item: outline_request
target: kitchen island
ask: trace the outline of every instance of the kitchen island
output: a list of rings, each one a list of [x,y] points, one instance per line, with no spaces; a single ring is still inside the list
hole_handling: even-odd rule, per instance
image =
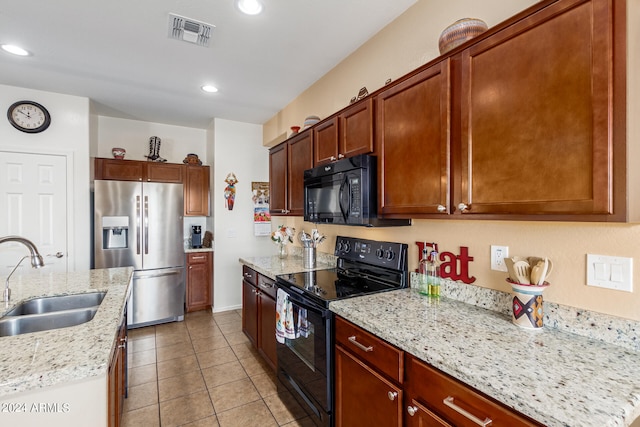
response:
[[[107,376],[112,354],[129,294],[133,268],[127,267],[68,273],[34,273],[13,277],[10,282],[13,298],[6,306],[3,302],[0,312],[3,315],[23,301],[31,298],[101,291],[107,292],[92,320],[76,326],[0,338],[0,425],[6,425],[12,420],[21,425],[87,425],[98,426],[107,424]]]
[[[410,289],[405,289],[330,302],[330,309],[336,314],[473,388],[547,426],[629,426],[640,414],[640,353],[629,349],[582,336],[548,328],[537,331],[527,330],[512,324],[510,316],[444,297],[436,300],[421,295]]]

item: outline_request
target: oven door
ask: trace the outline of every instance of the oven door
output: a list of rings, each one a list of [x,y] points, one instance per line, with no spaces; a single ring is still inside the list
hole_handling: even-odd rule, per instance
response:
[[[294,291],[284,288],[289,294],[289,299],[292,304],[296,331],[299,325],[306,325],[295,339],[285,339],[284,344],[278,343],[277,347],[278,367],[278,376],[281,381],[314,419],[317,425],[330,426],[332,399],[331,400],[332,380],[331,339],[332,313],[327,309],[319,307],[299,296]]]

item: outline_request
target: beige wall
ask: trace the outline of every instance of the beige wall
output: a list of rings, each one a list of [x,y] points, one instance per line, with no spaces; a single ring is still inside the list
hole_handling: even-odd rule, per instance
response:
[[[470,265],[470,275],[475,276],[477,285],[507,291],[506,274],[490,270],[490,244],[508,245],[511,255],[551,257],[556,266],[550,278],[552,285],[545,293],[546,300],[640,321],[640,268],[637,262],[640,257],[640,224],[622,224],[496,221],[415,220],[412,227],[369,229],[352,227],[320,226],[320,231],[330,237],[322,251],[332,252],[336,234],[373,239],[405,242],[410,245],[410,270],[417,267],[418,253],[414,242],[424,240],[437,242],[441,250],[459,253],[459,246],[467,246],[474,260]],[[534,0],[505,1],[495,0],[479,2],[472,0],[419,0],[415,5],[327,74],[263,126],[263,144],[275,141],[293,125],[300,125],[309,113],[325,117],[344,107],[363,85],[371,92],[381,87],[387,78],[396,78],[438,56],[437,39],[442,29],[460,17],[479,17],[492,26],[534,3]],[[586,253],[634,257],[634,293],[629,293],[586,286]],[[628,1],[628,69],[635,70],[640,64],[638,57],[640,38],[640,4]],[[629,181],[631,188],[640,180],[636,174],[640,134],[638,120],[628,120]],[[638,117],[638,98],[640,79],[628,72],[628,117]],[[303,222],[301,218],[273,218],[273,224],[285,223],[309,231],[314,225]],[[635,187],[629,193],[635,195]]]

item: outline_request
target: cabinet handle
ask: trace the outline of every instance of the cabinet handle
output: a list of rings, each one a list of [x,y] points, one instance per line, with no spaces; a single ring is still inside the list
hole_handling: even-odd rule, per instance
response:
[[[394,391],[388,391],[388,396],[389,400],[394,401],[398,395],[398,393]]]
[[[244,276],[248,278],[252,277],[251,273],[244,273]]]
[[[271,289],[275,287],[275,285],[274,284],[264,283],[260,283],[259,286],[264,289]]]
[[[345,157],[343,154],[338,154],[338,159],[341,159]]]
[[[329,160],[332,161],[338,160],[335,158],[337,157],[332,156],[331,156]]]
[[[194,260],[203,259],[206,257],[204,256],[193,256],[191,259]]]
[[[442,205],[438,205],[437,207],[437,211],[440,212],[446,212],[447,208],[446,207]]]
[[[471,210],[471,207],[468,205],[464,203],[460,203],[459,205],[458,203],[458,208],[461,212],[465,212]]]
[[[483,421],[454,403],[454,398],[451,396],[449,396],[443,400],[443,404],[444,404],[456,412],[465,417],[476,424],[480,426],[485,427],[491,424],[492,420],[488,417]]]
[[[370,352],[373,351],[373,346],[370,346],[366,347],[357,341],[356,336],[350,336],[352,337],[348,337],[348,340],[362,350],[366,352]]]
[[[413,417],[418,411],[418,408],[414,406],[408,406],[407,409],[408,414]]]

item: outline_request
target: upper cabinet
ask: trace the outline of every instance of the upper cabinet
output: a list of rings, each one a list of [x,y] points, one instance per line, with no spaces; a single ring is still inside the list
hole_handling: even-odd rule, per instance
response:
[[[450,141],[450,61],[446,59],[383,91],[376,96],[376,151],[378,155],[378,194],[379,214],[388,217],[419,217],[424,214],[444,213],[449,210],[450,181],[449,176]]]
[[[372,153],[374,149],[373,122],[373,98],[368,98],[347,108],[336,115],[320,123],[313,128],[314,153],[314,164],[317,166],[344,158],[362,154]]]
[[[288,140],[271,149],[269,154],[270,168],[270,211],[272,215],[281,215],[302,216],[304,212],[304,171],[313,167],[313,142],[311,130],[306,130],[292,137]]]
[[[614,32],[613,14],[607,0],[562,0],[543,9],[462,51],[460,61],[461,84],[460,97],[460,115],[461,121],[460,192],[454,207],[463,214],[523,214],[528,215],[581,214],[608,215],[614,213],[614,178],[613,174],[614,144],[624,145],[625,141],[616,134],[614,127],[614,67],[612,67]],[[624,163],[615,166],[624,168]]]
[[[158,182],[183,183],[183,164],[162,163],[143,161],[100,158],[95,158],[95,179],[110,180],[133,181]]]
[[[95,158],[94,169],[94,178],[101,180],[112,180],[150,182],[179,183],[183,184],[184,202],[184,216],[210,216],[209,182],[210,170],[209,166],[199,166],[170,163],[163,163],[144,161],[110,159],[106,158]]]
[[[184,196],[185,216],[210,216],[210,170],[209,166],[205,166],[185,165],[185,175]]]

